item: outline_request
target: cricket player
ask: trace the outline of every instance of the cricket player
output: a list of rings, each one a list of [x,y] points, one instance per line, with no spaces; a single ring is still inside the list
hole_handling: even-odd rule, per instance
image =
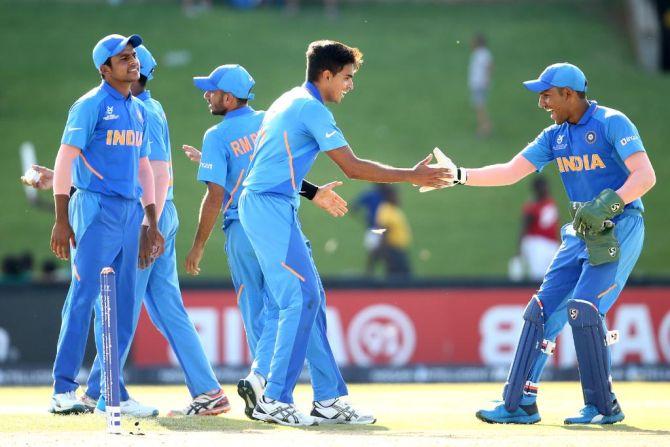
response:
[[[145,135],[147,128],[147,112],[142,102],[131,95],[131,85],[141,76],[135,50],[143,41],[137,34],[127,37],[114,34],[102,38],[93,49],[93,64],[102,77],[102,83],[77,100],[71,108],[55,163],[53,185],[56,217],[51,237],[51,250],[61,259],[71,259],[72,280],[62,313],[62,322],[53,372],[54,390],[50,411],[54,413],[77,413],[85,409],[76,396],[76,376],[82,364],[92,311],[96,307],[95,331],[97,351],[102,353],[102,335],[99,280],[101,269],[110,265],[116,273],[118,342],[119,352],[126,352],[133,333],[133,313],[136,306],[135,287],[138,256],[142,264],[147,265],[163,253],[164,240],[158,227],[153,174],[148,158],[149,146]],[[137,403],[124,395],[121,404],[123,408]],[[73,184],[77,190],[70,201],[70,189]]]
[[[523,315],[524,325],[503,393],[503,402],[492,409],[482,409],[475,415],[485,422],[529,424],[541,421],[536,402],[539,380],[548,357],[554,350],[556,336],[568,321],[571,326],[585,405],[577,416],[564,419],[566,424],[610,424],[624,420],[624,414],[611,387],[609,344],[616,340],[616,334],[608,332],[604,317],[619,296],[642,250],[644,231],[642,196],[655,185],[655,174],[637,129],[623,113],[586,99],[587,80],[580,68],[568,63],[557,63],[547,67],[537,79],[524,82],[526,88],[539,95],[538,106],[548,112],[555,123],[544,130],[509,162],[475,169],[456,168],[455,184],[474,186],[499,186],[513,184],[555,160],[569,199],[574,220],[561,229],[562,242],[537,293],[530,300]]]
[[[206,184],[207,190],[203,199],[196,233],[192,247],[186,259],[186,269],[188,273],[196,275],[200,272],[199,264],[203,255],[205,246],[222,208],[224,216],[223,229],[226,236],[225,250],[243,321],[248,345],[254,360],[250,374],[238,383],[238,392],[245,401],[245,414],[251,418],[257,399],[261,395],[268,373],[274,338],[270,328],[263,338],[266,295],[265,281],[256,256],[238,219],[238,198],[243,189],[242,180],[247,172],[254,143],[266,112],[253,110],[247,103],[255,97],[251,91],[255,83],[252,76],[242,66],[229,64],[218,67],[208,77],[194,77],[194,84],[202,91],[211,113],[223,117],[222,121],[208,130],[203,139],[202,154],[194,147],[185,145],[184,149],[190,158],[199,161],[198,180]],[[300,193],[334,216],[338,217],[347,213],[346,202],[332,189],[342,183],[336,181],[318,188],[304,180]],[[317,388],[321,379],[325,384],[342,380],[324,373],[315,378]]]
[[[307,78],[305,83],[288,91],[278,98],[267,111],[260,130],[253,157],[239,202],[238,214],[243,228],[258,259],[268,290],[265,324],[275,336],[266,387],[252,414],[258,419],[292,426],[313,425],[319,423],[374,423],[375,417],[362,414],[345,401],[348,393],[332,354],[326,335],[325,294],[297,215],[298,202],[297,197],[303,180],[320,152],[326,152],[338,165],[348,177],[378,182],[405,182],[429,186],[448,185],[450,170],[428,166],[430,155],[412,168],[402,170],[359,158],[352,151],[324,102],[340,103],[345,94],[353,90],[353,76],[362,63],[362,52],[335,41],[318,41],[310,44],[307,51]],[[337,380],[314,390],[314,402],[311,416],[304,415],[293,404],[293,391],[308,351],[320,351],[322,355],[308,358],[312,381],[324,370]]]

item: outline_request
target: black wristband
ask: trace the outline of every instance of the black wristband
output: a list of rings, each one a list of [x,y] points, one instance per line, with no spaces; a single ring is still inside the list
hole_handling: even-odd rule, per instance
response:
[[[312,200],[315,196],[319,188],[316,185],[312,184],[305,180],[303,180],[301,185],[301,189],[299,192],[300,195],[308,199],[308,200]]]

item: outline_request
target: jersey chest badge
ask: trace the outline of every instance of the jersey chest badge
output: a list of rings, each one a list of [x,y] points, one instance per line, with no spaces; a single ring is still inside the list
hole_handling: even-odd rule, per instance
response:
[[[588,131],[585,135],[585,139],[588,144],[592,144],[596,142],[597,139],[596,134],[594,131]]]

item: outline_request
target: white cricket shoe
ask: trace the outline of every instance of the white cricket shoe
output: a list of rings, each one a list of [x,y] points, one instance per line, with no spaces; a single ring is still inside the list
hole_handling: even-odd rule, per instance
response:
[[[273,422],[287,426],[313,426],[318,424],[314,417],[305,415],[298,410],[294,404],[285,403],[275,400],[267,399],[261,396],[258,400],[252,416],[256,419],[267,422]]]
[[[217,391],[209,393],[203,393],[195,397],[191,403],[183,410],[173,410],[168,413],[168,417],[181,416],[215,416],[230,411],[231,407],[227,397],[225,393],[222,389],[218,389]]]
[[[238,395],[245,401],[245,415],[252,420],[257,419],[253,416],[253,412],[256,406],[258,399],[263,395],[265,384],[265,379],[257,374],[253,371],[251,371],[248,376],[238,382],[237,389]]]
[[[87,413],[93,413],[97,404],[97,400],[93,398],[86,394],[84,394],[79,398],[79,402],[84,406],[86,414]]]
[[[53,394],[50,407],[48,411],[55,414],[77,414],[85,412],[85,406],[77,399],[75,390],[67,392]]]
[[[129,416],[141,418],[158,416],[159,412],[157,408],[140,404],[139,402],[132,398],[129,398],[128,400],[120,402],[120,411],[123,416]],[[104,415],[106,407],[104,399],[100,398],[94,412],[97,414]]]
[[[337,398],[330,405],[325,405],[317,401],[313,403],[313,408],[311,412],[311,416],[315,417],[319,424],[353,424],[357,425],[372,424],[376,423],[376,418],[372,415],[357,410],[347,402],[341,398]]]

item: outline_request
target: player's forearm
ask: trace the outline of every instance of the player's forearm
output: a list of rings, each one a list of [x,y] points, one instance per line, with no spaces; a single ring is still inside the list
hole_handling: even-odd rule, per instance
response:
[[[53,181],[53,195],[69,195],[72,183],[72,163],[80,153],[79,149],[69,145],[61,145],[57,154],[54,166]]]
[[[155,200],[157,219],[160,220],[170,185],[170,178],[169,163],[162,161],[152,161],[150,162],[154,178],[155,194]]]
[[[617,195],[627,204],[641,197],[645,194],[655,185],[656,181],[655,173],[652,167],[650,166],[631,172],[628,178],[624,184],[616,191]]]
[[[69,194],[55,194],[54,197],[55,215],[55,219],[56,223],[69,223],[68,207],[70,198]]]
[[[363,159],[358,159],[343,169],[348,178],[352,179],[363,180],[379,183],[388,183],[407,182],[411,181],[411,176],[414,170],[407,168],[398,168],[386,165],[375,161]]]
[[[142,194],[141,201],[144,208],[151,204],[155,204],[155,186],[153,172],[149,161],[147,157],[143,157],[139,159],[138,180],[143,191]]]
[[[193,247],[204,248],[209,237],[217,221],[221,206],[223,195],[218,193],[208,190],[203,198],[200,210],[198,226],[193,244]]]
[[[479,168],[466,168],[467,174],[467,180],[466,185],[471,186],[491,187],[492,186],[504,186],[516,183],[535,171],[535,166],[521,155],[518,155],[506,163],[486,166]]]

